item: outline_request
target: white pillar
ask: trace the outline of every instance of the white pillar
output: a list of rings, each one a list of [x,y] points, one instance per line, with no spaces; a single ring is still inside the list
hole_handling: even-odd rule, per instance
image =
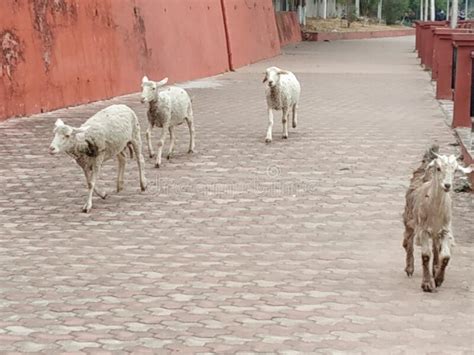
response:
[[[420,20],[423,21],[424,19],[424,0],[420,0]]]
[[[360,0],[355,0],[355,5],[356,17],[359,18],[360,16]]]
[[[447,9],[446,16],[446,20],[449,20],[450,18],[450,0],[447,0]]]
[[[323,0],[323,19],[326,19],[327,17],[327,0]]]
[[[452,0],[452,9],[451,24],[451,28],[453,28],[453,29],[457,27],[458,19],[458,0]]]
[[[431,5],[430,3],[431,8],[430,17],[431,21],[435,21],[435,0],[431,0]]]
[[[428,13],[429,7],[428,9],[429,0],[425,0],[424,6],[425,4],[424,16],[424,20],[427,21],[428,19]]]
[[[379,0],[377,12],[377,16],[380,23],[382,20],[382,4],[383,6],[382,1],[384,0]]]
[[[469,2],[469,0],[465,0],[465,20],[469,19],[468,18]]]

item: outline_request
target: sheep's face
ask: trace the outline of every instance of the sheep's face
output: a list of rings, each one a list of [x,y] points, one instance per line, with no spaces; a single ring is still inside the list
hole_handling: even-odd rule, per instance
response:
[[[73,146],[79,140],[83,139],[84,133],[87,129],[87,127],[75,128],[68,125],[64,124],[62,120],[58,119],[55,124],[55,127],[53,131],[54,137],[49,148],[50,154],[54,155],[66,151]]]
[[[276,86],[278,83],[280,79],[280,75],[281,71],[279,68],[275,67],[271,67],[266,70],[265,76],[263,80],[263,83],[268,85],[268,86],[272,88]]]
[[[446,193],[452,189],[454,177],[456,170],[460,171],[466,174],[470,173],[473,171],[472,167],[465,168],[458,163],[456,156],[452,155],[448,156],[441,155],[437,155],[437,158],[432,161],[428,166],[433,172],[433,176],[438,182]]]
[[[168,80],[168,78],[163,79],[159,82],[150,81],[145,75],[142,80],[142,85],[141,102],[144,103],[150,102],[154,100],[156,100],[157,92],[158,88],[166,84]]]

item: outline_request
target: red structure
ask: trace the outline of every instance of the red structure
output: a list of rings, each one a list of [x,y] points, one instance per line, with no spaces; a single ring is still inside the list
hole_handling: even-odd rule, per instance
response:
[[[288,44],[300,42],[302,40],[301,31],[296,12],[275,12],[276,20],[278,31],[279,38],[281,46],[284,46]]]
[[[472,60],[471,53],[474,49],[474,34],[468,33],[456,33],[452,35],[453,40],[453,44],[457,52],[457,56],[455,78],[454,103],[453,123],[452,124],[453,128],[460,127],[472,127],[471,114],[471,88],[472,82],[471,78],[472,74]]]
[[[434,38],[433,30],[440,27],[447,27],[447,21],[430,21],[428,22],[424,22],[419,25],[420,29],[418,30],[420,31],[419,35],[420,41],[419,56],[421,59],[421,64],[427,69],[431,69],[432,67],[433,46]]]
[[[141,77],[145,74],[154,80],[168,76],[171,82],[188,80],[213,75],[279,54],[280,44],[272,0],[83,0],[1,0],[0,29],[0,120],[12,116],[25,115],[117,96],[139,90]]]

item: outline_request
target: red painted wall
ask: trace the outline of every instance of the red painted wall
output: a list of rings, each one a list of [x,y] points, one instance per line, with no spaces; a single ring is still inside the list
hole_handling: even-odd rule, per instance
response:
[[[230,59],[233,68],[239,67],[253,63],[263,59],[275,56],[280,53],[280,45],[272,0],[224,0],[225,15],[228,28]]]
[[[284,46],[288,44],[300,42],[302,39],[300,26],[296,12],[276,12],[275,15],[277,26],[279,38],[281,46]]]
[[[25,115],[88,102],[133,92],[140,91],[141,77],[145,74],[156,80],[166,76],[173,82],[209,76],[277,55],[281,51],[273,8],[272,0],[1,0],[0,21],[0,120],[12,116]]]
[[[222,9],[220,0],[36,0],[1,0],[0,23],[0,119],[16,115],[24,115],[97,100],[140,90],[140,80],[145,73],[151,78],[158,79],[167,75],[171,82],[213,75],[229,69]]]

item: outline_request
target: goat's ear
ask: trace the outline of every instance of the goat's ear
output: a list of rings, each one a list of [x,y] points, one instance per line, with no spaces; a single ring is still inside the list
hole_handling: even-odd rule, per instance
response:
[[[158,82],[156,82],[156,87],[160,87],[166,85],[168,81],[168,78],[167,77],[162,80]]]
[[[64,122],[60,119],[57,119],[55,123],[55,127],[64,126]]]
[[[473,172],[474,170],[474,165],[472,165],[468,167],[464,167],[460,165],[459,166],[458,164],[457,169],[465,174],[469,174]]]
[[[142,82],[143,83],[145,83],[149,81],[148,77],[145,75],[144,77],[143,75]]]

